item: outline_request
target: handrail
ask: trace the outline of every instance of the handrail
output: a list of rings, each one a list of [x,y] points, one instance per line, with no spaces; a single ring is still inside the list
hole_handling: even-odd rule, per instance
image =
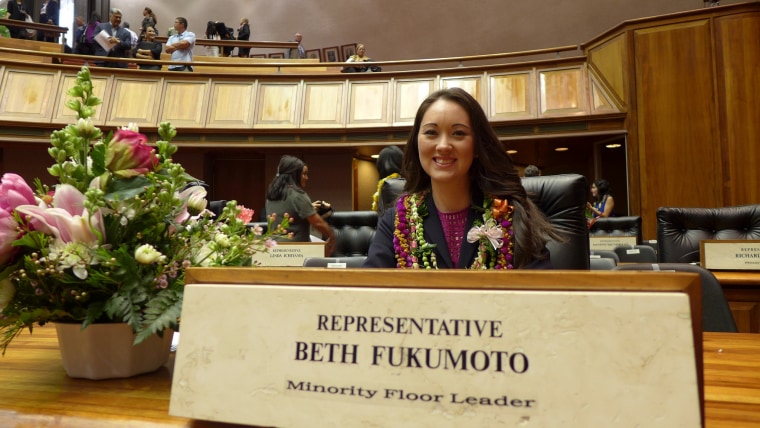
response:
[[[279,67],[286,68],[293,67],[306,68],[317,67],[321,68],[328,67],[335,67],[356,66],[354,62],[298,62],[294,61],[266,62],[255,62],[242,58],[227,62],[212,62],[204,61],[182,62],[158,60],[146,60],[134,58],[104,57],[36,51],[0,47],[0,52],[5,52],[17,54],[33,55],[65,59],[70,58],[92,62],[96,61],[125,62],[139,64],[145,64],[209,66],[221,66],[234,68],[245,67]],[[516,52],[453,57],[424,59],[380,61],[375,61],[371,65],[384,66],[403,66],[425,64],[457,63],[461,64],[465,62],[482,61],[549,54],[579,50],[578,44],[558,47]],[[209,40],[214,46],[219,45],[218,41]],[[248,42],[252,43],[280,43],[278,42]]]
[[[196,45],[201,46],[225,46],[232,47],[255,48],[297,48],[298,42],[259,41],[227,40],[220,40],[196,38]],[[156,42],[167,43],[168,37],[158,36],[154,38]]]
[[[22,27],[20,28],[39,30],[45,32],[49,32],[66,33],[70,30],[66,27],[62,27],[50,24],[39,23],[22,21],[10,19],[0,19],[0,25],[3,25],[13,27]]]

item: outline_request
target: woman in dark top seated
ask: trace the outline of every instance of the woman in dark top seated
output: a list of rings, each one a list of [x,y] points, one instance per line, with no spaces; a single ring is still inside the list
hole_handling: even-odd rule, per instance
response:
[[[545,245],[550,238],[562,240],[541,212],[528,197],[510,157],[494,132],[477,100],[459,87],[437,91],[429,96],[419,108],[405,149],[402,172],[407,181],[394,209],[389,209],[382,215],[364,267],[505,269],[522,268],[551,268],[550,255]]]
[[[135,51],[134,57],[140,59],[160,60],[161,53],[163,49],[161,43],[154,40],[157,34],[155,27],[146,27],[144,35],[144,39],[139,42]],[[161,65],[157,64],[139,64],[139,69],[154,70],[161,70]]]

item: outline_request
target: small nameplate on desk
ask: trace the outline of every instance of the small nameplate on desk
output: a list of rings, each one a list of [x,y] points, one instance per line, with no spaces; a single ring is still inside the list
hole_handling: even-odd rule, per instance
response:
[[[637,244],[637,236],[589,236],[590,246],[590,250],[613,250],[619,246],[632,246]]]
[[[669,427],[700,425],[700,407],[689,295],[678,292],[650,292],[534,290],[527,284],[523,290],[384,288],[360,286],[319,286],[335,276],[334,272],[309,272],[315,285],[187,284],[182,313],[182,339],[175,362],[170,405],[170,415],[260,426],[365,427],[429,426],[438,428],[504,426],[614,426],[625,420],[625,426]],[[392,273],[367,272],[365,278],[386,277]],[[436,281],[419,275],[419,281]],[[293,277],[295,270],[282,273]]]
[[[700,243],[700,257],[701,266],[707,269],[722,270],[756,270],[760,271],[760,240],[702,240]]]
[[[267,252],[258,252],[253,255],[253,263],[261,266],[278,267],[287,267],[302,266],[305,259],[311,257],[325,257],[324,242],[299,242],[295,243],[287,242],[279,242],[276,246],[272,248]]]

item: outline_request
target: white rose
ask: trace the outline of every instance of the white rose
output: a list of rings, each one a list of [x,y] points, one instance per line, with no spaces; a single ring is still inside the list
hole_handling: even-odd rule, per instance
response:
[[[222,233],[217,233],[214,238],[214,241],[222,248],[228,248],[230,245],[230,237]]]
[[[155,249],[152,245],[148,244],[143,244],[135,250],[135,258],[139,263],[144,264],[150,264],[165,260],[165,256]]]

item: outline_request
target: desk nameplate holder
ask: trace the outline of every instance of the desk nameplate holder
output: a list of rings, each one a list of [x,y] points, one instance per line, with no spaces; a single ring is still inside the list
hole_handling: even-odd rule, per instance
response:
[[[181,336],[173,373],[170,414],[189,418],[264,426],[295,427],[520,426],[523,422],[535,427],[572,426],[701,426],[702,388],[701,316],[689,316],[702,310],[698,275],[690,273],[634,272],[520,271],[509,272],[364,270],[360,269],[312,271],[300,276],[297,269],[190,268],[183,306]]]
[[[278,242],[277,245],[266,252],[258,252],[253,255],[253,262],[259,266],[274,267],[291,267],[302,266],[305,259],[311,257],[325,257],[325,242]]]
[[[702,240],[700,243],[700,265],[709,270],[745,270],[760,271],[760,240]]]
[[[632,247],[638,244],[636,236],[591,236],[589,238],[590,250],[607,250],[614,251],[615,247],[622,246]]]

